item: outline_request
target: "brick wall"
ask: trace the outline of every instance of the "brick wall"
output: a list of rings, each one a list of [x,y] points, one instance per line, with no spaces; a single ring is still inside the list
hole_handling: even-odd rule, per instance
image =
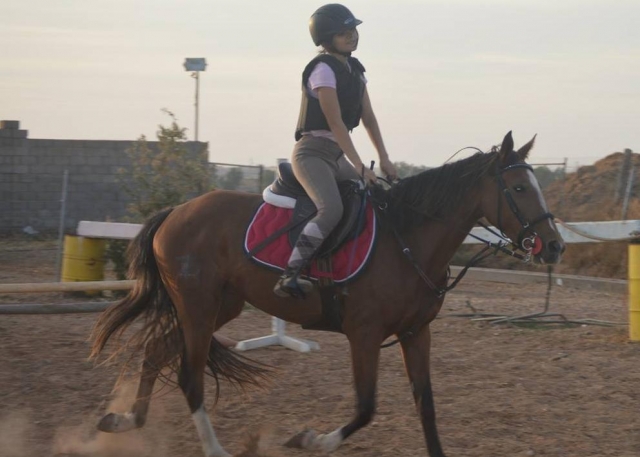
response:
[[[79,220],[120,220],[125,213],[128,201],[116,178],[118,169],[131,164],[125,152],[134,141],[101,141],[29,139],[27,130],[21,130],[18,121],[0,121],[0,233],[17,232],[29,226],[40,232],[52,232],[58,229],[59,223],[64,172],[68,171],[65,229],[70,232],[74,230]],[[155,142],[149,142],[150,147],[155,147]]]

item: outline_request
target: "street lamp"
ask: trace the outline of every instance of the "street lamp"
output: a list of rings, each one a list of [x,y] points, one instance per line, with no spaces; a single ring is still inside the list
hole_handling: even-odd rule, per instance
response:
[[[191,76],[196,79],[195,104],[195,129],[194,133],[196,143],[198,140],[198,129],[199,107],[199,72],[205,71],[206,67],[206,62],[205,58],[186,58],[184,64],[185,70],[191,72],[192,72]]]

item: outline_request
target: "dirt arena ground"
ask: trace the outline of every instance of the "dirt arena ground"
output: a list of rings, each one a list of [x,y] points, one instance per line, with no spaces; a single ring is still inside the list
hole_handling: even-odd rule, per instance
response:
[[[640,345],[628,343],[626,326],[529,327],[497,326],[450,315],[468,312],[467,301],[483,312],[518,314],[542,309],[546,286],[520,286],[466,281],[447,297],[441,316],[433,324],[432,375],[440,435],[448,457],[534,456],[579,457],[601,456],[624,457],[640,456]],[[89,351],[88,334],[97,315],[5,316],[0,316],[0,457],[47,456],[201,456],[200,443],[181,392],[164,389],[152,403],[149,422],[144,429],[120,435],[95,433],[94,425],[106,410],[124,411],[132,394],[131,383],[112,393],[119,370],[117,366],[95,367],[87,358]],[[248,356],[277,368],[271,385],[263,390],[240,393],[223,384],[219,404],[213,412],[214,382],[207,382],[207,394],[210,416],[222,443],[230,452],[239,453],[251,433],[262,432],[269,457],[315,455],[281,447],[281,443],[306,426],[326,433],[351,420],[354,403],[347,342],[339,335],[303,331],[289,324],[287,333],[319,342],[322,350],[303,355],[278,346],[250,351]],[[333,455],[355,457],[427,456],[425,444],[398,348],[383,349],[378,390],[378,412],[372,424],[346,441]],[[571,319],[596,319],[626,323],[626,296],[556,287],[552,290],[551,309]],[[20,249],[20,244],[0,245],[0,283],[52,280],[52,249],[31,253]],[[250,309],[224,329],[224,335],[241,340],[270,333],[270,317]],[[55,295],[0,296],[0,303],[87,301]]]

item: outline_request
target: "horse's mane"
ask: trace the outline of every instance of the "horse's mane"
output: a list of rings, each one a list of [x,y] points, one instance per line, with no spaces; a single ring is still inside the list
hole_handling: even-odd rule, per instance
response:
[[[387,211],[393,224],[400,230],[422,223],[427,220],[443,219],[457,209],[465,197],[476,185],[482,177],[495,171],[495,164],[499,157],[498,148],[494,147],[489,153],[477,153],[470,157],[435,168],[430,169],[413,176],[403,179],[384,193],[382,197],[388,204]]]

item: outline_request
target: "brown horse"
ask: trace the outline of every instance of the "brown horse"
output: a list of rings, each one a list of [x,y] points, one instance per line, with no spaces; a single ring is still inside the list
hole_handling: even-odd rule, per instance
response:
[[[364,272],[350,284],[344,306],[342,331],[349,340],[357,402],[354,420],[326,435],[307,431],[296,435],[289,444],[329,452],[337,449],[343,440],[370,422],[374,413],[380,346],[385,339],[395,334],[399,340],[430,457],[444,456],[438,437],[429,368],[430,336],[429,324],[437,315],[443,302],[449,262],[475,223],[484,217],[541,263],[559,263],[564,246],[531,168],[525,162],[534,139],[515,152],[510,132],[500,147],[405,179],[388,190],[376,192],[380,224],[378,243]],[[144,326],[129,340],[134,349],[145,350],[137,398],[130,412],[106,415],[97,427],[102,431],[121,432],[144,425],[154,382],[163,368],[169,366],[178,372],[177,382],[186,397],[206,456],[229,456],[218,441],[203,404],[204,370],[208,365],[217,381],[220,375],[240,383],[259,382],[264,372],[216,341],[212,334],[241,313],[245,302],[286,321],[304,325],[319,321],[322,314],[319,294],[315,289],[304,300],[276,297],[272,291],[278,275],[251,262],[243,252],[243,234],[262,198],[257,195],[228,191],[214,191],[151,217],[130,247],[131,273],[137,280],[136,288],[122,301],[105,312],[96,324],[93,356],[100,354],[110,337],[121,332],[138,317],[144,318]]]

